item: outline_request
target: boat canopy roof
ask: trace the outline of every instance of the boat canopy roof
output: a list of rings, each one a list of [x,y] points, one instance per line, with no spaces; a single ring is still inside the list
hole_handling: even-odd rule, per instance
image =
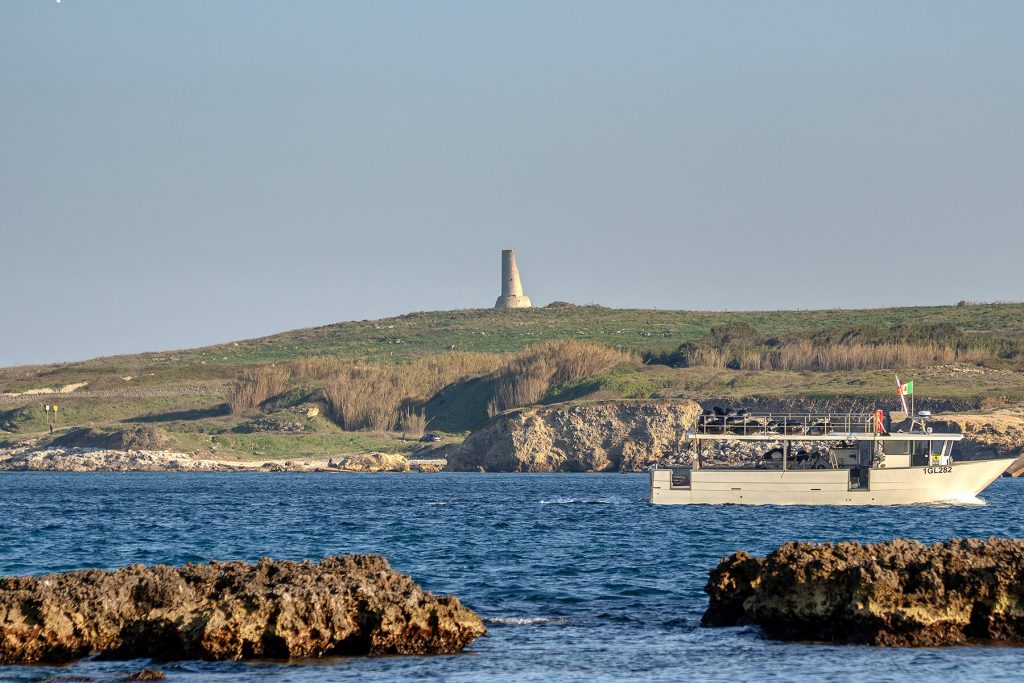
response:
[[[933,432],[923,417],[909,418],[893,423],[882,410],[875,413],[755,413],[730,411],[726,414],[705,413],[698,416],[687,433],[688,438],[698,440],[791,441],[853,441],[898,440],[926,441],[930,440],[957,441],[963,438],[963,434],[952,432]]]

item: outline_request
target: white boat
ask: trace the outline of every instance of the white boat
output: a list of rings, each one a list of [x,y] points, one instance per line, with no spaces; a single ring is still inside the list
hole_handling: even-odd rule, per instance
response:
[[[687,434],[691,444],[690,464],[660,465],[650,472],[650,503],[657,504],[890,505],[977,501],[977,495],[1003,473],[1014,458],[961,461],[953,462],[952,445],[964,437],[959,433],[937,433],[927,423],[927,411],[893,425],[884,411],[862,414],[789,414],[781,415],[707,411],[697,418]],[[714,442],[758,452],[756,458],[737,465],[714,464]]]

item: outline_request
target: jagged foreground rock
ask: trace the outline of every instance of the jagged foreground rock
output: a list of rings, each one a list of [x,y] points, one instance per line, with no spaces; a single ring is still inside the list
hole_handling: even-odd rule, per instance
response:
[[[1024,540],[988,539],[961,539],[931,546],[904,539],[868,545],[850,542],[835,544],[787,543],[763,558],[755,558],[742,551],[722,560],[711,573],[705,590],[711,597],[701,623],[706,626],[759,625],[769,637],[787,640],[850,642],[890,646],[934,646],[996,641],[1024,644]]]
[[[0,663],[62,662],[95,653],[108,658],[205,659],[304,658],[337,655],[441,654],[457,653],[486,631],[480,618],[452,596],[435,597],[395,570],[379,555],[331,556],[317,563],[261,560],[257,563],[223,562],[180,567],[136,565],[115,571],[87,570],[41,576],[0,578]]]
[[[468,436],[463,443],[441,449],[448,460],[447,470],[452,471],[531,472],[555,472],[638,471],[658,462],[661,458],[679,455],[686,447],[686,432],[701,409],[697,403],[688,400],[637,401],[619,400],[588,403],[525,408],[498,415]]]

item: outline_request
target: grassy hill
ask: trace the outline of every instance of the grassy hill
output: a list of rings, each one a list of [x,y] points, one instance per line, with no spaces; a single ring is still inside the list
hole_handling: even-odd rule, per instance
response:
[[[173,447],[204,453],[211,448],[240,457],[297,453],[349,452],[369,449],[412,450],[416,443],[388,430],[348,431],[340,406],[356,386],[390,394],[405,412],[431,420],[429,427],[461,434],[486,418],[489,403],[493,411],[503,372],[508,390],[532,377],[540,383],[526,394],[531,403],[597,397],[690,397],[741,400],[752,396],[787,398],[892,398],[895,370],[916,382],[921,400],[950,398],[973,403],[1024,400],[1024,304],[964,304],[956,306],[807,311],[715,312],[640,310],[554,304],[540,309],[423,312],[375,321],[346,322],[196,349],[100,358],[82,362],[0,368],[0,393],[52,390],[87,382],[71,394],[0,396],[0,438],[9,442],[48,432],[43,403],[61,403],[58,426],[87,425],[109,430],[135,424],[157,426],[171,434]],[[552,340],[573,340],[626,353],[589,367],[587,376],[556,371],[555,365],[571,366],[565,348],[549,357],[529,359],[522,351]],[[227,400],[236,383],[255,374],[281,384],[271,399],[232,413]],[[351,365],[396,368],[367,377],[365,370],[351,370]],[[301,425],[302,432],[284,433],[272,427],[288,422]],[[518,352],[520,378],[509,376],[508,362]],[[310,357],[330,361],[316,366],[295,364]],[[339,400],[329,401],[329,385]],[[390,423],[387,415],[374,424]]]

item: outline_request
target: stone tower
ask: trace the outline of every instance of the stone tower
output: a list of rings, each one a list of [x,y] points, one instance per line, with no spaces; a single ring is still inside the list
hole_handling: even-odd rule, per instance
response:
[[[496,302],[495,307],[500,309],[509,308],[528,308],[533,306],[531,300],[524,294],[513,250],[502,250],[502,291]]]

